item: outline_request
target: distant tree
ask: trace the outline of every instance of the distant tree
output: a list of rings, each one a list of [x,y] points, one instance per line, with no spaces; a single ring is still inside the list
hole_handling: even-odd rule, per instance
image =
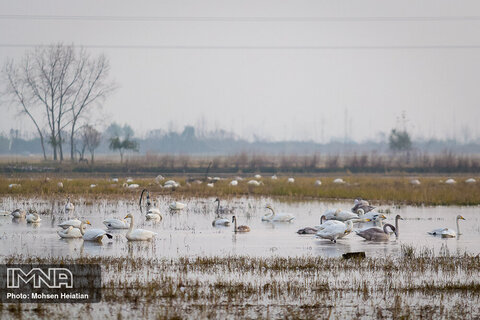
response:
[[[88,151],[90,152],[91,156],[91,162],[93,165],[94,161],[94,156],[95,148],[96,150],[99,146],[101,142],[101,133],[98,131],[93,127],[89,125],[87,125],[83,128],[82,133],[82,140],[83,144]]]
[[[395,130],[397,129],[392,129],[392,130],[389,137],[389,146],[392,151],[407,151],[411,149],[412,144],[410,136],[406,130],[401,131]]]
[[[119,151],[121,158],[121,163],[123,163],[123,159],[124,153],[125,151],[130,150],[138,152],[138,143],[135,141],[128,138],[122,140],[118,137],[115,137],[110,139],[110,143],[109,147],[110,149],[115,151],[115,150]]]
[[[12,60],[7,61],[3,69],[3,73],[6,86],[6,93],[19,107],[22,113],[27,115],[35,126],[39,135],[45,159],[46,159],[44,140],[52,146],[54,160],[63,160],[63,147],[64,137],[70,134],[71,156],[72,162],[74,158],[74,137],[80,121],[93,106],[98,106],[114,88],[113,84],[108,81],[109,66],[108,61],[104,56],[92,57],[82,49],[78,50],[72,45],[59,44],[40,46],[26,52],[22,60],[16,63]],[[48,133],[43,133],[45,128]],[[70,132],[66,133],[67,127]],[[47,135],[45,140],[43,134]]]
[[[132,151],[138,152],[138,142],[132,139],[134,133],[132,128],[126,124],[122,127],[114,122],[107,128],[106,133],[110,135],[110,140],[109,149],[120,152],[121,162],[123,164],[123,158],[125,151],[131,150]]]

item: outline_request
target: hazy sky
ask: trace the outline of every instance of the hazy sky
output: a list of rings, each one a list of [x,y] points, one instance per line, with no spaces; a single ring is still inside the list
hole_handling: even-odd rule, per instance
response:
[[[371,138],[394,127],[403,109],[407,113],[409,129],[417,136],[444,138],[456,136],[460,140],[466,135],[479,138],[480,100],[480,2],[476,1],[260,1],[97,1],[18,1],[0,1],[0,62],[4,62],[7,57],[20,58],[28,48],[22,45],[48,44],[61,41],[68,44],[85,45],[91,53],[105,53],[111,61],[111,75],[120,87],[105,103],[103,111],[109,121],[128,122],[140,135],[152,129],[182,128],[187,124],[196,125],[203,121],[209,129],[220,128],[232,131],[240,136],[250,138],[254,135],[271,139],[309,139],[326,141],[333,137],[343,138],[346,133],[356,141]],[[29,120],[16,117],[14,110],[7,110],[0,119],[0,131],[7,131],[11,128],[31,130]],[[251,19],[260,17],[281,19]],[[169,20],[157,17],[174,17]]]

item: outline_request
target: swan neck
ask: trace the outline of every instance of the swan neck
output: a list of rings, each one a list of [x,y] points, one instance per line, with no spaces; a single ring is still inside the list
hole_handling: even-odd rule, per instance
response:
[[[395,234],[398,239],[399,233],[398,222],[399,218],[397,217],[396,216],[395,223]]]
[[[388,234],[388,229],[387,231],[388,225],[386,224],[383,226],[383,230],[385,234]]]
[[[220,201],[217,201],[217,207],[216,211],[217,217],[219,215]]]
[[[82,237],[85,233],[85,226],[83,220],[80,225],[80,230]]]
[[[323,223],[326,219],[325,215],[322,215],[320,219],[320,223],[322,226]]]
[[[133,229],[134,221],[133,214],[130,218],[130,224],[128,232],[129,235],[131,233]]]
[[[457,233],[458,235],[462,233],[460,233],[459,224],[459,220],[457,217],[456,222]]]
[[[236,217],[233,218],[234,222],[234,230],[236,233],[237,229],[237,222]]]
[[[275,214],[275,212],[273,208],[269,207],[268,209],[270,209],[272,213],[271,214],[273,217]]]

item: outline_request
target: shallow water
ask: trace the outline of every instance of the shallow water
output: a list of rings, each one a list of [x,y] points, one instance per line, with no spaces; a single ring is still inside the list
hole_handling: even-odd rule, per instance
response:
[[[84,255],[117,256],[127,255],[148,257],[212,256],[246,255],[260,257],[276,255],[283,256],[296,256],[315,255],[327,257],[337,257],[347,252],[364,251],[369,256],[399,255],[402,244],[410,245],[419,249],[426,248],[433,249],[436,254],[480,253],[480,232],[479,207],[415,207],[405,206],[400,208],[382,207],[391,211],[386,222],[394,223],[395,214],[399,214],[406,220],[400,221],[400,236],[397,241],[392,234],[391,241],[376,243],[366,241],[352,233],[334,243],[328,240],[316,239],[314,235],[299,235],[295,232],[300,228],[318,225],[321,214],[328,208],[341,208],[347,210],[353,206],[350,202],[332,202],[314,201],[287,203],[267,198],[241,198],[223,201],[221,205],[233,208],[239,224],[245,224],[251,227],[251,232],[243,234],[233,234],[233,227],[212,227],[211,223],[214,218],[216,206],[212,199],[201,199],[179,200],[187,204],[187,209],[171,213],[167,208],[172,199],[158,199],[157,204],[163,213],[163,220],[159,222],[146,221],[139,211],[137,200],[127,199],[119,201],[87,201],[80,199],[74,201],[76,207],[74,213],[67,215],[62,212],[63,204],[52,200],[2,198],[0,204],[1,210],[12,210],[17,207],[34,208],[40,213],[46,210],[50,213],[41,215],[42,221],[39,225],[28,225],[25,220],[15,220],[10,217],[0,217],[0,255],[49,256],[65,256],[76,257]],[[135,227],[151,230],[159,233],[152,242],[128,243],[124,235],[127,230],[111,230],[112,240],[104,238],[101,244],[88,242],[78,239],[61,240],[56,232],[60,229],[55,225],[66,219],[75,217],[87,219],[92,223],[92,228],[104,228],[102,221],[106,218],[122,218],[128,213],[135,213]],[[441,227],[455,228],[455,217],[459,214],[463,215],[467,221],[460,221],[460,227],[463,235],[454,239],[443,239],[428,235],[428,231]],[[276,223],[262,222],[261,217],[269,212],[265,208],[265,203],[269,203],[279,212],[286,212],[294,214],[296,218],[292,223]],[[231,213],[224,216],[231,219]]]

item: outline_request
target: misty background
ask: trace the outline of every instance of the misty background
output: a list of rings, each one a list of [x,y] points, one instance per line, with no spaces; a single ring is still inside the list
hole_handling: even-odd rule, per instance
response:
[[[404,127],[410,134],[417,150],[437,152],[448,150],[477,153],[480,135],[477,123],[480,116],[478,83],[480,79],[480,3],[473,1],[450,2],[446,1],[335,1],[284,1],[245,1],[228,4],[222,1],[166,1],[135,4],[125,1],[86,1],[79,3],[70,1],[14,2],[0,1],[0,62],[10,58],[19,59],[33,46],[60,43],[84,48],[91,54],[105,54],[111,64],[110,76],[118,87],[90,117],[90,121],[103,133],[112,122],[131,125],[142,152],[230,153],[244,151],[311,153],[321,147],[323,152],[388,150],[388,134],[394,128]],[[0,146],[7,144],[12,152],[12,140],[25,146],[35,138],[35,131],[29,119],[18,115],[18,109],[2,102]],[[18,150],[36,153],[34,139],[29,146]],[[98,152],[109,152],[105,136]]]

